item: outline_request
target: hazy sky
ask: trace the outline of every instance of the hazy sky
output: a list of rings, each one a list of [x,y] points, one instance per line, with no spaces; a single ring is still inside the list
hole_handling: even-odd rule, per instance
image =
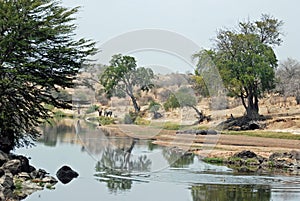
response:
[[[285,35],[283,38],[283,44],[275,50],[280,61],[290,57],[300,61],[300,55],[299,51],[300,43],[299,37],[300,23],[300,0],[246,0],[248,1],[239,0],[142,0],[63,0],[63,5],[69,7],[82,6],[77,20],[78,28],[77,32],[79,37],[83,37],[90,38],[98,42],[97,46],[100,47],[108,41],[129,32],[146,29],[152,29],[169,31],[181,35],[185,38],[192,41],[202,48],[209,48],[214,45],[211,39],[215,39],[217,29],[226,27],[231,28],[237,25],[239,21],[250,19],[251,20],[259,19],[262,13],[269,14],[283,21],[285,25],[281,28]],[[166,56],[163,52],[160,56],[159,53],[150,54],[138,52],[134,55],[144,60],[144,64],[149,64],[170,65],[170,63],[152,61],[154,57],[156,58],[160,57],[166,60],[173,60],[170,56]],[[185,49],[182,43],[178,43],[178,48]],[[176,41],[170,40],[171,43],[176,44]],[[117,49],[115,53],[119,53]]]

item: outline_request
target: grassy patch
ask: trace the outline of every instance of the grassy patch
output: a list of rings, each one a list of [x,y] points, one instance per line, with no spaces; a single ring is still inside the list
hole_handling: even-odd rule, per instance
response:
[[[261,131],[257,130],[259,131],[223,131],[222,134],[233,135],[242,135],[256,137],[274,138],[283,139],[300,140],[300,135],[296,135],[288,132],[284,132],[266,131]]]
[[[98,120],[101,125],[105,125],[114,124],[114,118],[103,116],[99,116],[101,117],[97,117]]]
[[[204,158],[203,161],[207,163],[218,164],[222,164],[224,161],[224,159],[220,158],[214,158],[216,157],[210,158],[206,157],[208,158]]]
[[[148,125],[152,122],[151,121],[144,119],[138,116],[135,120],[134,123],[137,125]]]
[[[181,126],[180,125],[180,124],[169,122],[165,122],[163,125],[163,129],[170,130],[179,130]]]

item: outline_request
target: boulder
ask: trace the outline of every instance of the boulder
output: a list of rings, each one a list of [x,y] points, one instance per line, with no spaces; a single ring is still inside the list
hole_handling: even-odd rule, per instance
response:
[[[14,175],[15,175],[21,172],[22,168],[22,165],[20,160],[16,159],[11,159],[13,160],[10,160],[3,164],[2,168],[8,170],[10,172]]]
[[[253,153],[255,152],[249,151],[243,150],[245,151],[240,152],[235,154],[234,157],[243,158],[243,159],[252,158],[257,158],[257,154]]]
[[[26,172],[29,173],[30,171],[30,167],[28,158],[24,156],[20,155],[16,155],[12,157],[14,158],[12,159],[16,159],[20,161],[21,163],[21,170],[22,172]]]
[[[0,150],[0,167],[6,162],[10,159],[9,158],[8,154],[7,154]]]
[[[60,181],[64,184],[65,184],[69,183],[72,179],[76,178],[80,175],[78,173],[73,170],[68,166],[64,166],[62,167],[57,171],[56,175],[59,180]]]
[[[48,174],[45,170],[41,169],[37,169],[39,170],[35,170],[30,173],[31,178],[36,179],[42,179]]]
[[[0,179],[0,187],[1,185],[4,189],[8,189],[13,190],[14,188],[13,176],[10,174],[7,174],[3,175]]]
[[[207,130],[207,134],[210,135],[217,135],[219,133],[215,130]]]

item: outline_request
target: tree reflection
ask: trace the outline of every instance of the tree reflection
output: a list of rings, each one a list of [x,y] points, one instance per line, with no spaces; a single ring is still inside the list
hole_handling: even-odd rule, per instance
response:
[[[170,166],[170,167],[177,168],[182,168],[186,167],[191,164],[193,164],[194,160],[194,155],[193,153],[185,152],[179,149],[173,149],[165,148],[162,153],[163,153],[164,158],[167,160]]]
[[[132,157],[132,151],[135,145],[138,140],[137,139],[133,139],[129,148],[118,148],[114,149],[111,147],[106,147],[102,155],[101,159],[97,163],[95,168],[98,173],[95,175],[99,177],[98,181],[106,182],[108,189],[112,192],[116,192],[120,190],[127,190],[131,189],[132,183],[135,179],[131,177],[133,172],[146,172],[150,171],[152,161],[145,155],[141,155],[136,157]]]
[[[254,201],[270,201],[271,195],[271,190],[269,186],[255,185],[223,185],[211,184],[208,185],[204,184],[206,185],[192,186],[191,188],[191,192],[193,200],[194,201],[204,201],[208,200],[213,201],[226,201],[230,200],[247,201],[249,200]]]

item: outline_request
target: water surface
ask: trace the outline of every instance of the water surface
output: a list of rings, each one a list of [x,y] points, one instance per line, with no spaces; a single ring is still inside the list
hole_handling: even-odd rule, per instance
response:
[[[136,201],[158,201],[162,200],[183,201],[200,201],[204,200],[215,201],[241,200],[246,201],[262,201],[300,200],[300,177],[248,174],[241,174],[223,166],[210,165],[203,162],[196,156],[184,153],[175,148],[169,148],[153,145],[150,140],[134,139],[127,137],[108,136],[106,132],[82,121],[67,120],[41,127],[44,134],[37,146],[29,149],[19,149],[15,152],[31,157],[31,164],[47,171],[53,176],[62,165],[68,165],[78,172],[80,176],[66,185],[58,183],[55,190],[46,190],[36,192],[25,199],[29,201],[42,200],[75,200]]]

